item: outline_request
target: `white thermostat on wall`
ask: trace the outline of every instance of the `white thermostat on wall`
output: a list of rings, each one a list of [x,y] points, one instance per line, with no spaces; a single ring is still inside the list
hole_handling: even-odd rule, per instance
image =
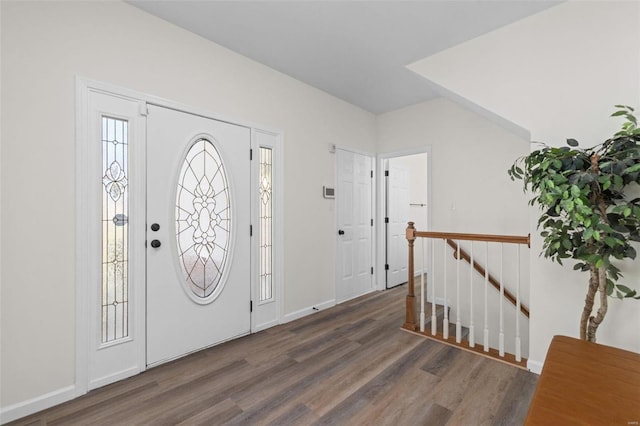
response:
[[[334,199],[335,197],[335,188],[331,188],[329,187],[323,186],[323,197],[327,199]]]

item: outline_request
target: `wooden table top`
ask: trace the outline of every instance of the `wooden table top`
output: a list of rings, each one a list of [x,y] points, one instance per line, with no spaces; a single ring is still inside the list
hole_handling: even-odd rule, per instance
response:
[[[539,425],[640,425],[640,354],[564,336],[555,336],[552,341],[528,414],[525,424],[530,426]]]

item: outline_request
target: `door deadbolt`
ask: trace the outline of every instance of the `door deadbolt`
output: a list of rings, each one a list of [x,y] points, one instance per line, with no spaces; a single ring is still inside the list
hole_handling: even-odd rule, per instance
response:
[[[152,231],[158,231],[160,229],[160,225],[157,223],[153,223],[150,228],[151,228]]]
[[[159,248],[161,246],[161,242],[158,240],[152,240],[151,243],[151,247],[155,248]]]

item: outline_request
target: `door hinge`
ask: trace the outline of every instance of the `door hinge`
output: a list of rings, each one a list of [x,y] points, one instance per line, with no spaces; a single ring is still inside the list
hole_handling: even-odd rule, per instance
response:
[[[253,234],[253,228],[251,224],[250,226],[250,236],[254,235]]]
[[[370,177],[373,178],[373,170],[371,170],[370,173]]]
[[[140,102],[139,105],[139,114],[142,116],[148,116],[149,112],[148,111],[147,103],[145,102]]]
[[[389,264],[385,264],[385,270],[389,270]]]
[[[253,149],[250,149],[250,161],[254,160],[253,159]]]
[[[372,265],[371,270],[371,275],[375,274],[374,273],[374,269]]]
[[[374,226],[374,221],[372,218],[370,221],[371,226]]]
[[[385,175],[384,173],[385,177],[387,177],[389,176],[389,170],[385,170]]]
[[[389,223],[389,218],[387,217],[385,217],[385,223]]]
[[[250,314],[253,310],[253,302],[251,299],[250,304]]]

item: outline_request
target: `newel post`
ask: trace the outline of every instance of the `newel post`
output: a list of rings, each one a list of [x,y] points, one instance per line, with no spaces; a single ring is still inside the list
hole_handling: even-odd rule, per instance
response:
[[[413,331],[417,329],[416,319],[415,315],[416,311],[416,304],[414,286],[415,288],[414,277],[414,251],[415,231],[414,222],[408,222],[408,226],[406,229],[406,238],[408,241],[408,293],[406,297],[406,319],[403,328]]]

